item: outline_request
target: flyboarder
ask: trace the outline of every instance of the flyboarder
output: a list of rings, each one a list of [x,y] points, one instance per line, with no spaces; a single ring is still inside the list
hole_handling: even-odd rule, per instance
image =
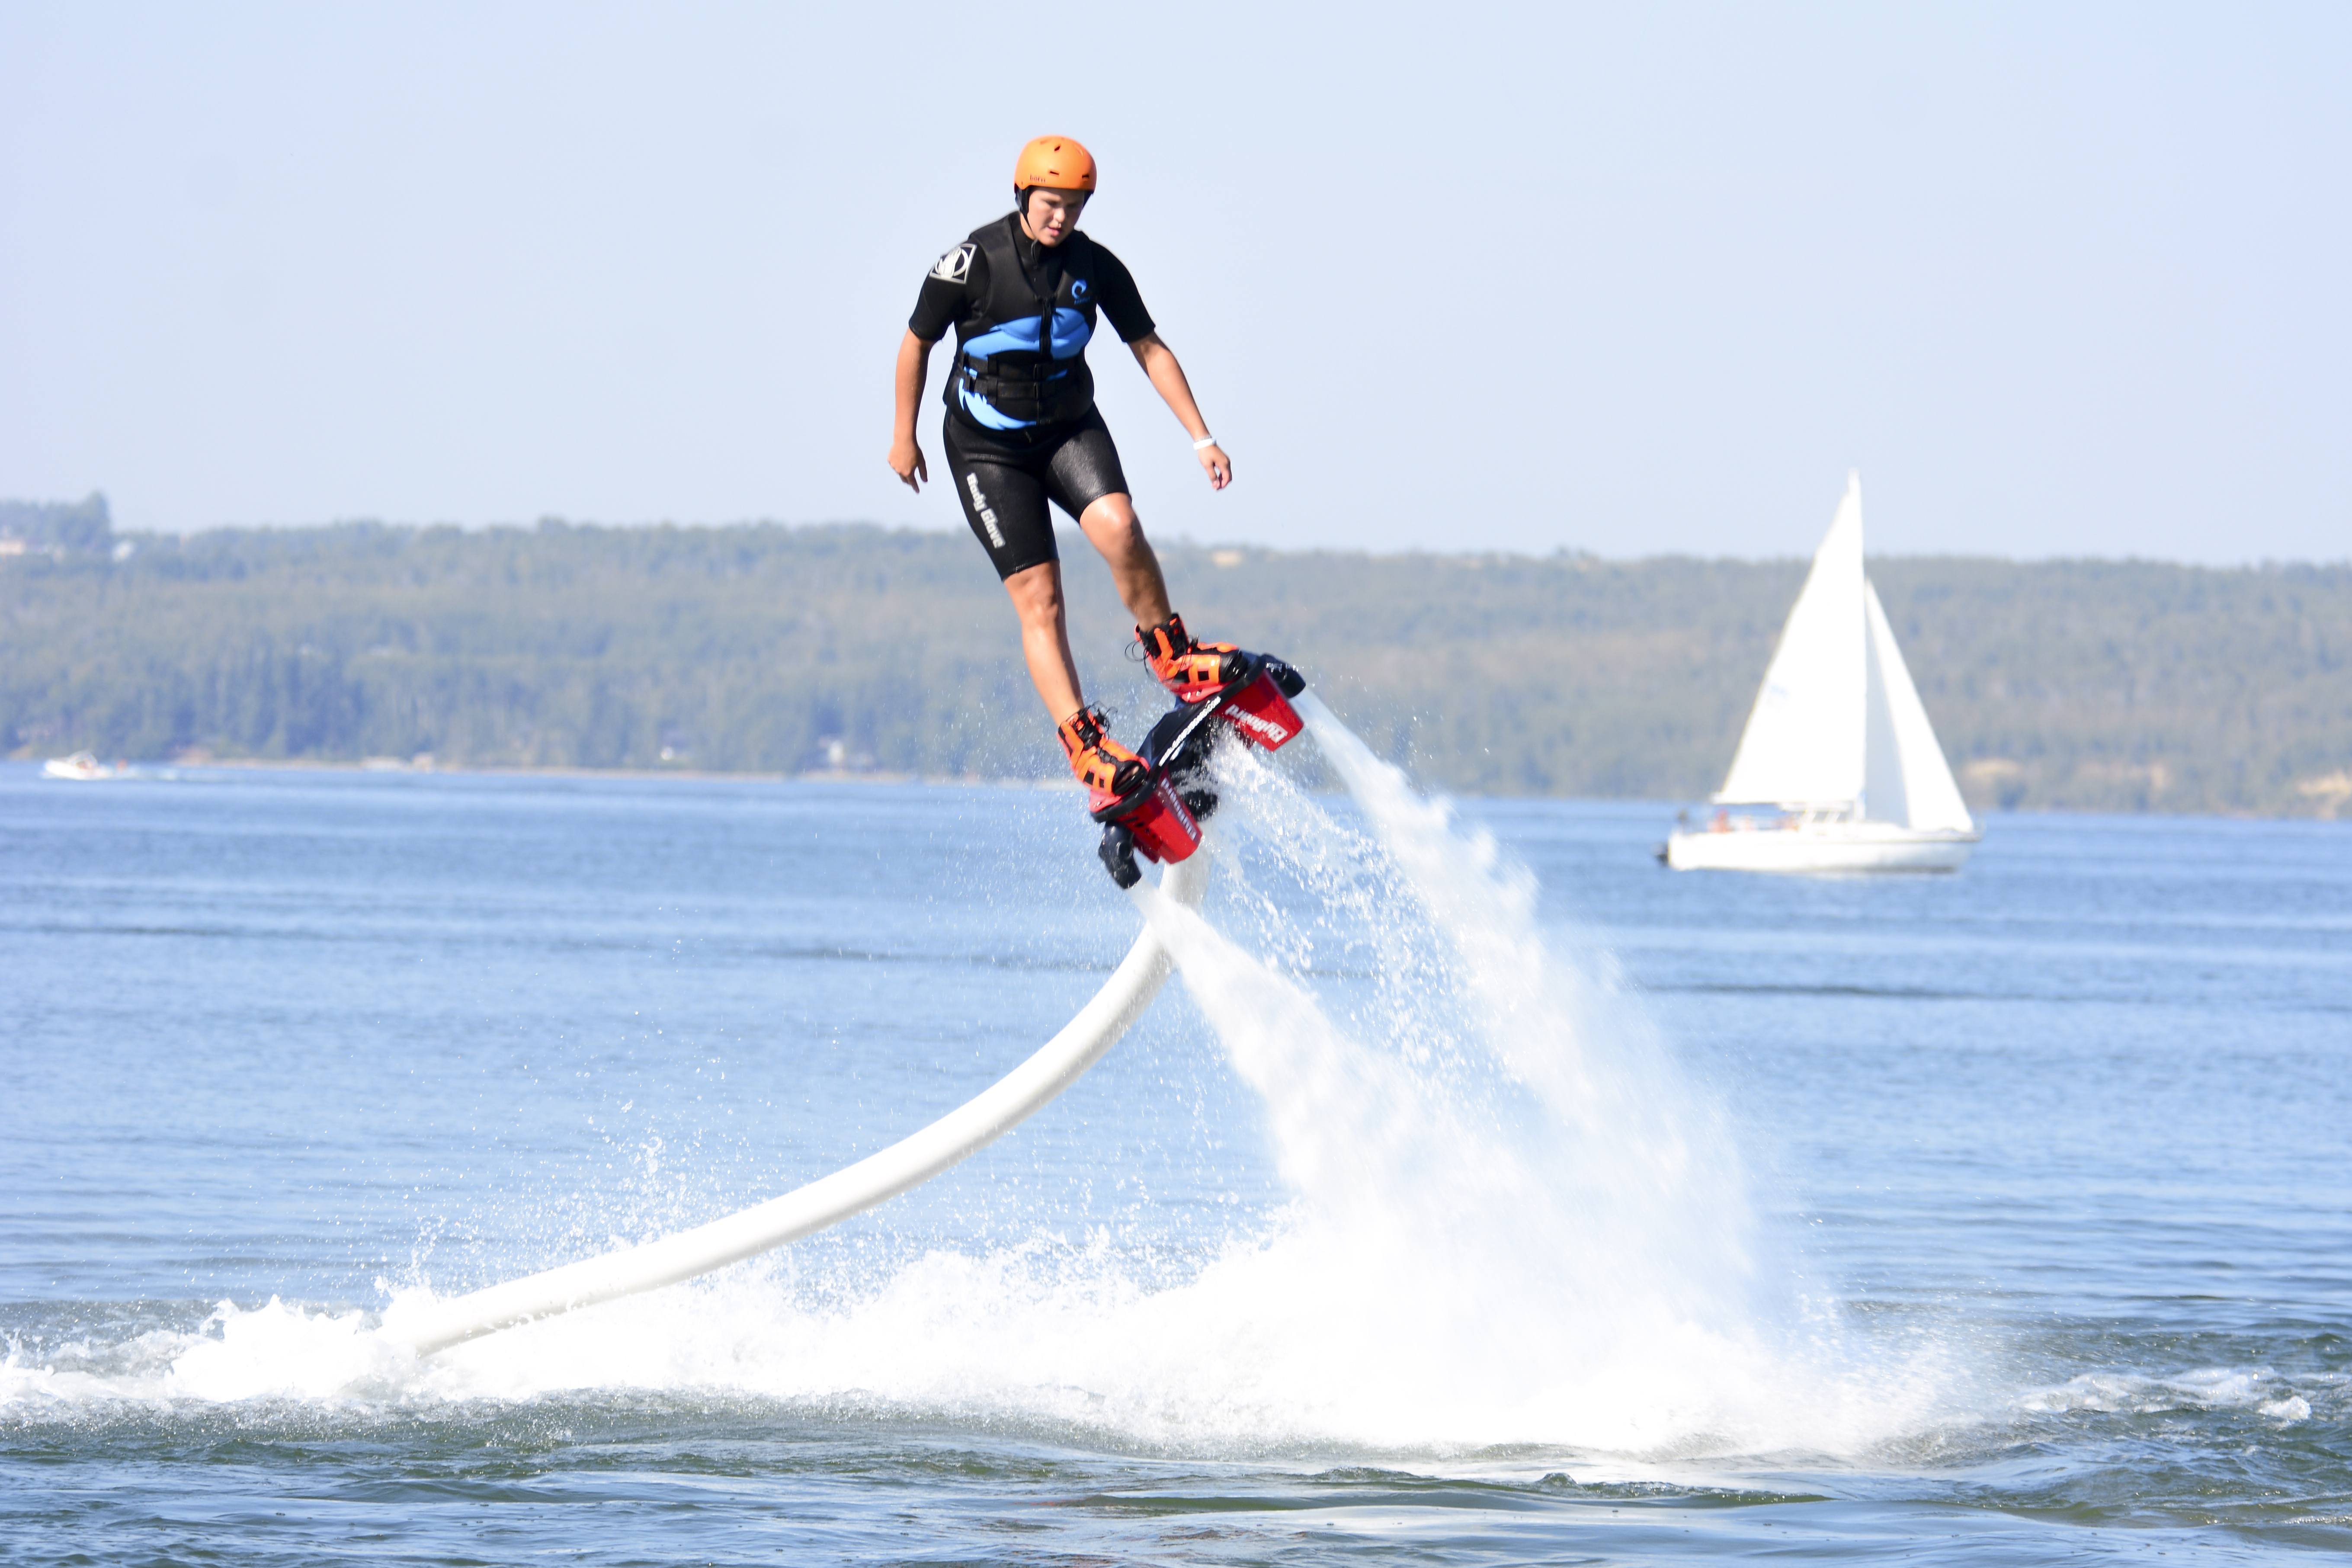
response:
[[[958,345],[946,386],[941,441],[950,480],[971,527],[1000,574],[1019,619],[1026,667],[1097,820],[1116,824],[1147,804],[1162,755],[1140,755],[1111,736],[1103,710],[1086,701],[1069,645],[1050,501],[1069,514],[1106,560],[1154,677],[1183,703],[1203,703],[1255,682],[1271,662],[1296,693],[1288,668],[1223,644],[1196,642],[1171,606],[1160,564],[1136,514],[1111,435],[1096,404],[1085,352],[1099,315],[1108,319],[1187,432],[1210,486],[1221,490],[1233,481],[1232,463],[1207,428],[1176,356],[1161,340],[1125,264],[1076,226],[1097,180],[1094,158],[1073,138],[1049,136],[1030,141],[1018,156],[1013,184],[1016,207],[945,253],[925,279],[898,355],[891,468],[913,490],[930,478],[915,430],[931,350],[952,326]]]

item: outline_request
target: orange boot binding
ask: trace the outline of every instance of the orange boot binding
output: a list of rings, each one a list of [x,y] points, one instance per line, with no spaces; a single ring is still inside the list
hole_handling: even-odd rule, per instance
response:
[[[1139,626],[1136,633],[1151,673],[1181,703],[1192,704],[1206,700],[1248,671],[1248,657],[1232,644],[1198,642],[1188,633],[1180,616],[1172,615],[1167,622],[1149,629]]]
[[[1107,719],[1099,708],[1089,705],[1067,716],[1056,729],[1076,779],[1088,789],[1090,812],[1133,796],[1150,783],[1150,770],[1142,758],[1109,735]]]

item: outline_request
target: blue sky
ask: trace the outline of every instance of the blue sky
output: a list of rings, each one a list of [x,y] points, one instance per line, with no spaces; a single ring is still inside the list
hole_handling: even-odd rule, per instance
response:
[[[2352,546],[2352,6],[1168,7],[1014,13],[982,6],[50,5],[0,2],[0,496],[69,497],[103,488],[132,528],[331,520],[874,521],[961,526],[945,490],[909,497],[885,469],[891,356],[921,275],[940,251],[1003,207],[1013,152],[1043,131],[1087,140],[1105,172],[1087,227],[1126,258],[1237,464],[1239,484],[1213,496],[1181,434],[1114,343],[1094,358],[1144,519],[1160,533],[1279,545],[1790,555],[1810,550],[1858,466],[1874,552],[2345,559]]]

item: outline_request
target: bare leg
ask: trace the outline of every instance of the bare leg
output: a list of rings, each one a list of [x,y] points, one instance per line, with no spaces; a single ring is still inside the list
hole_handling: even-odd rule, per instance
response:
[[[1067,635],[1058,563],[1048,562],[1019,571],[1003,583],[1021,624],[1024,656],[1035,689],[1056,724],[1085,704]]]
[[[1144,534],[1129,494],[1116,492],[1101,497],[1087,507],[1078,521],[1080,527],[1108,564],[1118,595],[1138,626],[1148,628],[1164,623],[1172,614],[1162,573],[1155,554]]]

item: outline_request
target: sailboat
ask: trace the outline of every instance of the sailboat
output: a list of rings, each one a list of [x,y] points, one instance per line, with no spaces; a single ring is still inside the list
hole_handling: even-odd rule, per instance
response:
[[[1982,835],[1967,810],[1864,565],[1861,490],[1856,472],[1848,485],[1782,632],[1707,826],[1675,830],[1660,855],[1674,868],[1793,872],[1953,871],[1960,868]],[[1777,806],[1776,816],[1733,813],[1731,806]]]

